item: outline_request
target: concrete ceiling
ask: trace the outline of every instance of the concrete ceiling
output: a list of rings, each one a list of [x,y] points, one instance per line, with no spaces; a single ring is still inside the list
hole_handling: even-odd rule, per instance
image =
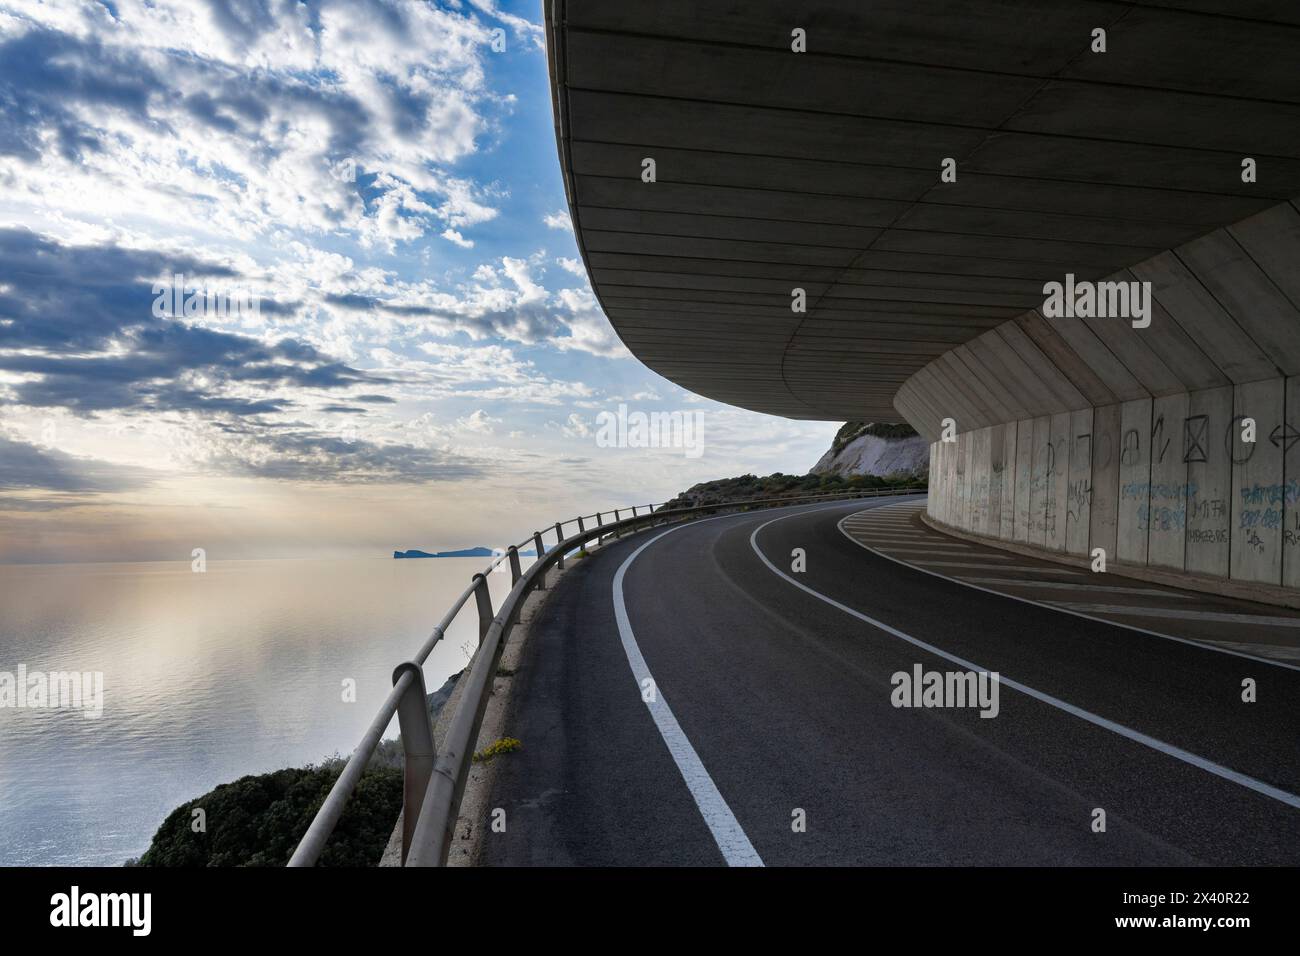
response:
[[[559,149],[574,226],[594,290],[622,340],[646,365],[692,391],[735,405],[794,418],[898,420],[893,397],[907,377],[946,351],[1042,303],[1041,284],[1070,272],[1097,279],[1300,194],[1300,2],[1173,0],[1149,4],[1068,0],[744,2],[548,0],[545,9]],[[957,183],[940,183],[940,164],[948,156],[958,161]],[[796,316],[790,306],[792,287],[807,290],[808,312]],[[1241,183],[1241,159],[1257,159],[1259,182]],[[1095,27],[1107,29],[1108,53],[1089,52]],[[806,29],[808,53],[790,52],[791,30]],[[657,161],[657,183],[640,181],[644,157]]]

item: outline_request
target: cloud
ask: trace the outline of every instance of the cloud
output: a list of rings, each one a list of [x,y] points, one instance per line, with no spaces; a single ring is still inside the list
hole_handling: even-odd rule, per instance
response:
[[[474,245],[473,241],[465,239],[458,231],[448,228],[441,234],[442,238],[446,239],[463,248],[472,248]]]
[[[405,282],[393,275],[380,271],[365,278],[350,273],[335,278],[338,290],[321,294],[321,303],[365,325],[379,315],[414,335],[463,333],[477,341],[498,338],[530,345],[545,344],[561,350],[583,351],[604,357],[621,358],[629,356],[605,317],[589,287],[547,289],[541,278],[545,257],[540,253],[525,257],[503,256],[492,262],[481,263],[468,280],[444,289],[429,281]],[[294,294],[310,298],[310,289]],[[392,328],[385,333],[391,339]]]
[[[563,423],[548,423],[551,427],[558,428],[563,435],[568,438],[586,438],[592,434],[591,424],[582,416],[577,413],[571,413]]]
[[[287,481],[344,484],[420,484],[477,477],[484,473],[481,465],[473,460],[449,450],[396,442],[377,442],[356,437],[331,435],[307,428],[260,429],[242,421],[224,426],[219,435],[207,440],[204,447],[195,449],[197,461],[221,473]]]
[[[572,231],[572,224],[569,213],[565,210],[560,210],[553,213],[546,215],[543,220],[545,226],[551,229]]]
[[[487,434],[494,432],[494,426],[502,423],[502,419],[490,415],[481,408],[467,416],[456,421],[456,427],[466,431]]]
[[[149,483],[153,476],[145,469],[123,466],[91,458],[73,456],[59,450],[44,448],[0,434],[0,510],[43,511],[88,504],[98,496],[140,488]],[[20,495],[8,494],[15,491],[24,493]]]
[[[0,297],[0,372],[8,373],[8,398],[17,404],[41,407],[59,406],[87,414],[107,410],[198,412],[208,415],[258,415],[293,407],[297,390],[337,390],[383,383],[386,379],[344,365],[303,342],[291,339],[270,342],[154,316],[153,279],[179,271],[203,275],[231,275],[229,268],[188,257],[102,246],[67,246],[22,229],[0,229],[0,274],[6,277]]]
[[[510,26],[517,35],[528,39],[539,49],[544,49],[544,31],[539,25],[520,17],[506,13],[500,10],[495,0],[471,0],[472,5],[490,16]]]
[[[396,0],[324,0],[318,3],[159,0],[155,3],[20,5],[12,15],[0,14],[0,176],[16,198],[48,208],[120,218],[156,215],[161,222],[206,222],[222,234],[268,234],[286,228],[327,233],[349,232],[366,244],[391,246],[448,229],[458,231],[496,216],[489,193],[448,168],[474,153],[512,108],[512,98],[494,95],[487,87],[484,65],[491,29],[474,11]],[[487,6],[483,13],[523,31],[530,25]]]

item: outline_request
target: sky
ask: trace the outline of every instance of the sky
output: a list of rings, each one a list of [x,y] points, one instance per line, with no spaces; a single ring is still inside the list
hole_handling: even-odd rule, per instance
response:
[[[624,349],[593,297],[573,238],[556,152],[539,3],[404,0],[53,0],[0,0],[0,563],[184,560],[201,547],[209,559],[384,554],[395,549],[500,546],[560,517],[667,498],[698,481],[749,473],[806,472],[829,444],[837,424],[795,422],[729,407],[693,395],[647,369]],[[636,412],[698,412],[699,449],[610,447],[597,424],[621,405]]]

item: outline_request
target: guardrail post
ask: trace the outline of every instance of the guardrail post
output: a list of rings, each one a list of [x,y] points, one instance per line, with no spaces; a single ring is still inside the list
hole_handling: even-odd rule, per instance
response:
[[[394,686],[406,673],[412,676],[398,702],[397,713],[404,757],[403,772],[402,848],[401,853],[403,865],[406,860],[436,758],[436,754],[422,668],[413,662],[399,664],[393,673]]]
[[[512,586],[518,582],[521,576],[521,568],[518,547],[514,545],[511,545],[507,548],[512,578]]]
[[[637,506],[634,505],[632,508],[632,517],[637,517]]]
[[[564,540],[564,536],[561,524],[557,522],[555,526],[557,537],[557,548],[560,548],[560,553],[557,559],[557,567],[560,571],[564,569],[564,556],[562,546]]]
[[[545,549],[540,532],[535,531],[533,537],[536,556],[536,561],[541,561],[545,553]],[[543,571],[539,576],[538,587],[545,590],[546,584],[546,572]]]
[[[483,642],[491,625],[494,616],[487,579],[482,573],[477,573],[472,577],[476,584],[475,594],[479,617],[479,644]]]

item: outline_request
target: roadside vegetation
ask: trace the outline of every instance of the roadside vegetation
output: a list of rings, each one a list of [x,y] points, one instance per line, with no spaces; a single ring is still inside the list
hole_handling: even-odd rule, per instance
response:
[[[340,758],[317,766],[284,769],[265,774],[245,776],[181,805],[166,817],[143,856],[126,864],[144,867],[284,867],[345,764]],[[400,768],[372,765],[361,778],[317,865],[339,867],[375,867],[383,853],[402,805],[403,776]]]
[[[900,440],[916,436],[920,434],[911,426],[904,423],[899,424],[879,423],[845,422],[837,432],[832,443],[832,453],[837,454],[850,442],[863,435],[869,435],[890,440]]]
[[[847,477],[809,474],[800,476],[776,473],[765,477],[749,475],[700,483],[679,494],[662,507],[666,509],[730,502],[748,499],[766,499],[794,495],[897,488],[923,490],[927,487],[926,477],[883,478],[869,475]]]
[[[472,758],[474,762],[487,762],[500,755],[516,752],[522,748],[522,743],[519,739],[511,737],[504,737],[497,740],[482,750],[474,753]]]

